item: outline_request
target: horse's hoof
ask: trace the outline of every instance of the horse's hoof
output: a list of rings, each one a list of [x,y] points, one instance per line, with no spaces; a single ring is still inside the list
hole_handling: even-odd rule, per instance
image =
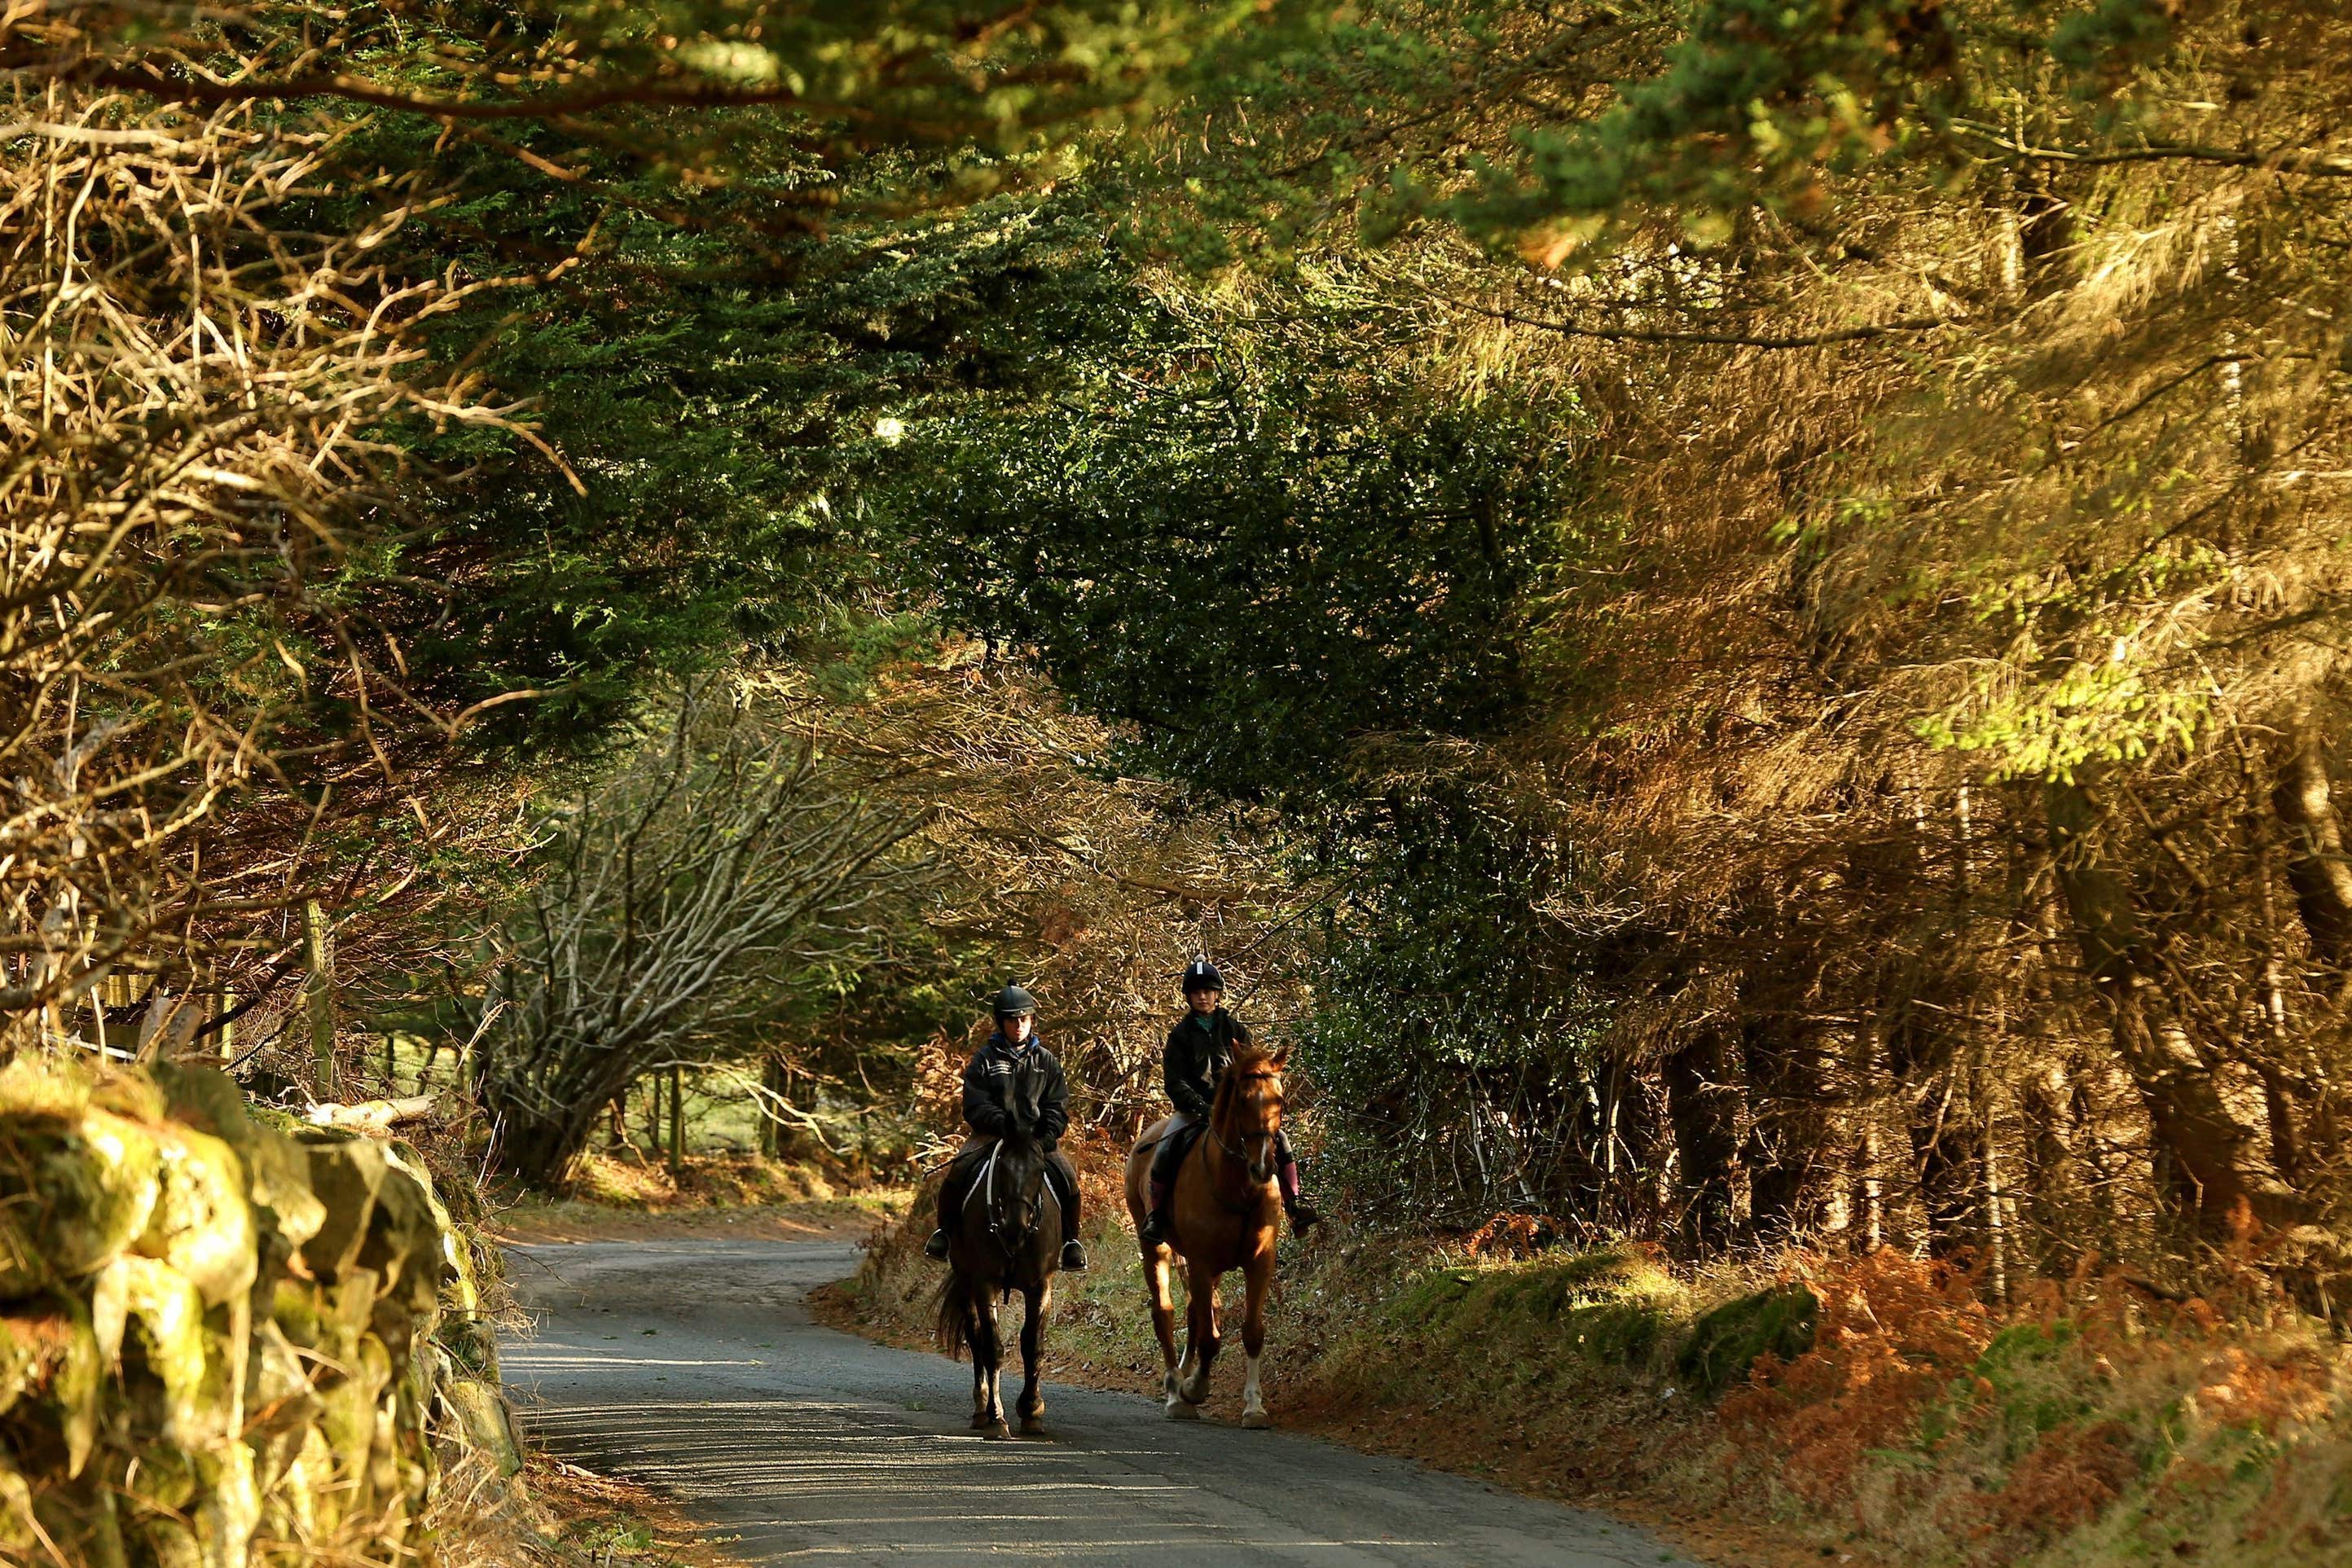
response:
[[[1180,1399],[1174,1399],[1168,1402],[1166,1407],[1167,1418],[1172,1420],[1188,1420],[1196,1421],[1202,1418],[1198,1406]]]
[[[990,1418],[984,1416],[976,1415],[969,1424],[971,1430],[987,1430],[992,1424]]]
[[[1043,1437],[1047,1436],[1046,1430],[1041,1419],[1034,1417],[1024,1417],[1020,1427],[1021,1435],[1024,1437]]]
[[[1256,1430],[1268,1428],[1271,1425],[1270,1418],[1263,1409],[1244,1412],[1240,1424],[1245,1429]]]
[[[1010,1440],[1013,1434],[1005,1423],[1000,1421],[986,1435],[985,1440],[992,1441]]]

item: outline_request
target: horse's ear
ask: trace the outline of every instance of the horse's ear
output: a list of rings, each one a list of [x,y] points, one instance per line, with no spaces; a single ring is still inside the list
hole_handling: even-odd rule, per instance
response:
[[[1286,1064],[1289,1047],[1286,1044],[1272,1051],[1269,1058],[1271,1064],[1278,1071],[1283,1070]]]

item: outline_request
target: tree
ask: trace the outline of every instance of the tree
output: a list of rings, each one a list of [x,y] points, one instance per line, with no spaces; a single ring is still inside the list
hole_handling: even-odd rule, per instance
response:
[[[1122,170],[1121,231],[1150,258],[1258,264],[1273,282],[1221,277],[1193,292],[1182,339],[1044,417],[1007,417],[1009,455],[971,435],[982,476],[941,480],[937,516],[975,517],[942,570],[959,613],[1037,649],[1076,701],[1130,726],[1131,754],[1232,793],[1295,768],[1367,809],[1282,820],[1331,859],[1410,867],[1416,894],[1351,897],[1322,953],[1333,980],[1351,951],[1480,953],[1498,1005],[1414,1019],[1413,1059],[1538,1064],[1566,1158],[1527,1201],[1588,1214],[1570,1172],[1616,1146],[1567,1109],[1591,1074],[1633,1073],[1672,1126],[1609,1186],[1624,1215],[1648,1192],[1691,1204],[1702,1249],[1822,1226],[1857,1242],[2010,1249],[2030,1208],[2034,1267],[2070,1268],[2087,1239],[2168,1270],[2255,1235],[2310,1286],[2341,1246],[2343,929],[2332,778],[2342,738],[2344,364],[2331,312],[2344,257],[2343,21],[2324,6],[2213,14],[2149,4],[1768,5],[1715,0],[1684,8],[1377,5],[1281,52],[1243,47]],[[1425,704],[1412,653],[1489,646],[1446,643],[1455,558],[1378,507],[1354,507],[1319,580],[1279,554],[1328,490],[1318,441],[1257,444],[1203,486],[1180,483],[1223,408],[1203,367],[1248,359],[1267,297],[1344,346],[1390,436],[1463,387],[1534,404],[1572,383],[1577,414],[1524,485],[1496,488],[1499,537],[1534,540],[1527,569],[1473,596],[1518,674],[1495,708],[1458,688]],[[1127,519],[1160,497],[1187,550],[1232,536],[1273,614],[1197,627]],[[1413,1206],[1453,1198],[1452,1159],[1497,1124],[1488,1107],[1432,1091],[1414,1141],[1357,1139],[1367,1191],[1414,1165]],[[1410,636],[1365,638],[1356,680],[1296,656],[1400,580],[1437,589]],[[1213,712],[1153,729],[1208,668],[1247,697],[1243,737]],[[1415,842],[1412,801],[1449,796],[1496,821]],[[1443,715],[1402,751],[1377,743],[1381,706]],[[1540,1050],[1566,1009],[1595,1020],[1573,1051]],[[1327,983],[1324,1020],[1347,1040],[1355,1000]],[[1347,278],[1346,309],[1314,284]]]
[[[827,966],[850,966],[872,951],[881,907],[931,875],[908,844],[921,818],[878,808],[829,772],[814,748],[760,704],[704,685],[689,689],[611,776],[598,779],[549,823],[545,877],[526,892],[493,938],[500,951],[482,1005],[488,1012],[474,1079],[502,1167],[540,1185],[559,1184],[610,1103],[646,1072],[705,1060],[740,1040],[742,1026],[778,1010],[780,995]]]
[[[263,0],[237,6],[16,8],[0,26],[8,88],[5,366],[11,467],[0,492],[8,547],[0,598],[0,733],[9,784],[0,886],[12,924],[0,996],[11,1039],[31,1037],[111,969],[135,968],[259,1007],[296,972],[290,910],[314,896],[334,907],[343,953],[374,974],[408,975],[435,958],[425,905],[478,886],[503,849],[488,779],[525,759],[575,755],[630,711],[642,675],[708,665],[745,637],[779,635],[835,584],[821,476],[874,387],[923,380],[957,358],[942,325],[977,273],[1019,264],[1014,212],[960,231],[931,217],[1027,187],[1072,141],[1147,111],[1232,15],[1178,5],[963,6],[555,8],[393,3],[336,13]]]
[[[1555,419],[1574,417],[1565,400],[1470,395],[1394,361],[1424,325],[1409,313],[1349,308],[1350,281],[1251,298],[1234,311],[1171,285],[1157,292],[1114,276],[1098,284],[1099,308],[1127,329],[1067,349],[1058,381],[958,405],[914,424],[905,446],[872,467],[859,496],[883,528],[915,541],[913,589],[937,594],[946,616],[1034,654],[1060,687],[1095,714],[1118,720],[1136,760],[1236,797],[1277,799],[1345,793],[1379,767],[1377,747],[1490,732],[1511,717],[1525,692],[1520,596],[1544,563],[1546,514],[1559,488]]]

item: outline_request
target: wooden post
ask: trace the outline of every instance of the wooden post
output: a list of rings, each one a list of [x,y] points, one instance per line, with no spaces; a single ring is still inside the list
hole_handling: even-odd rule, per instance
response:
[[[340,1089],[335,1052],[335,1024],[331,989],[332,956],[328,921],[319,902],[313,898],[305,903],[305,955],[310,974],[307,998],[318,1092],[322,1101],[338,1097]]]
[[[656,1072],[649,1077],[646,1099],[647,1116],[646,1130],[648,1150],[654,1156],[662,1153],[661,1075]]]
[[[218,1055],[224,1061],[233,1061],[236,1054],[235,1045],[236,1023],[232,1020],[221,1023],[215,1031]],[[225,1018],[236,1006],[236,994],[232,988],[223,987],[218,994],[215,1018]]]
[[[682,1105],[682,1072],[679,1066],[673,1064],[669,1070],[669,1138],[668,1159],[669,1168],[674,1183],[682,1177],[684,1141],[684,1122]]]
[[[759,1116],[759,1150],[763,1158],[774,1159],[779,1152],[778,1127],[768,1098],[780,1092],[780,1063],[772,1056],[763,1058],[761,1080],[767,1093],[755,1102]]]

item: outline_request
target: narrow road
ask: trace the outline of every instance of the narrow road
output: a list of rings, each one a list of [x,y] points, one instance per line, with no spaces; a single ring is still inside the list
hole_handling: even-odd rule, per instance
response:
[[[750,1562],[950,1563],[1003,1554],[1119,1565],[1257,1563],[1550,1564],[1596,1568],[1691,1564],[1643,1532],[1603,1517],[1494,1491],[1478,1483],[1282,1432],[1245,1432],[1221,1420],[1171,1424],[1148,1398],[1047,1385],[1049,1440],[987,1441],[968,1430],[970,1372],[938,1356],[883,1347],[811,1323],[804,1292],[855,1268],[856,1249],[846,1244],[716,1239],[514,1246],[509,1278],[537,1321],[537,1334],[505,1347],[505,1369],[527,1422],[556,1455],[656,1487]]]

